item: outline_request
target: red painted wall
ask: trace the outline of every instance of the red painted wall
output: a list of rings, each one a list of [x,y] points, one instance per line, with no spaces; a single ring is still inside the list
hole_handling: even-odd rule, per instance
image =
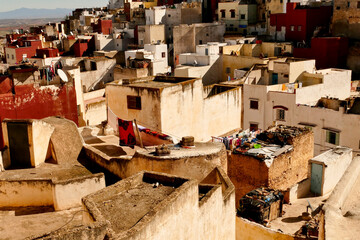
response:
[[[16,48],[18,47],[13,47],[11,48],[15,48],[15,52],[16,54],[15,59],[16,57],[16,63],[20,63],[23,59],[23,54],[27,54],[27,58],[30,58],[35,56],[36,54],[36,50],[42,48],[42,44],[40,40],[38,41],[31,41],[31,46],[27,47],[22,47]]]
[[[102,20],[100,19],[97,24],[92,24],[92,25],[94,32],[106,34],[111,34],[112,32],[112,20]]]
[[[4,77],[0,77],[0,94],[11,93],[12,86],[12,82],[10,78],[5,76]]]
[[[88,42],[81,42],[78,40],[74,45],[74,52],[76,57],[80,57],[84,56],[86,52],[88,49]]]
[[[311,48],[294,48],[293,53],[294,57],[301,58],[316,59],[316,65],[317,69],[332,68],[346,68],[346,62],[348,50],[348,38],[332,37],[327,38],[313,38],[311,41]]]
[[[43,48],[41,49],[36,49],[36,53],[37,57],[39,57],[43,58],[44,55],[49,58],[50,57],[57,57],[59,53],[59,50],[55,48]]]
[[[77,105],[75,87],[68,84],[55,89],[54,86],[36,88],[32,85],[23,85],[15,87],[15,95],[10,93],[0,94],[0,122],[2,122],[4,118],[17,119],[40,119],[51,116],[60,116],[73,121],[78,125]],[[0,126],[0,149],[4,147],[1,125]]]
[[[287,3],[287,13],[283,14],[271,14],[270,19],[270,26],[276,26],[276,30],[280,31],[282,26],[286,26],[285,40],[288,41],[297,41],[295,42],[309,41],[313,35],[314,30],[319,26],[323,26],[328,28],[331,20],[332,10],[332,6],[325,6],[314,8],[306,8],[302,7],[297,3]],[[291,32],[291,26],[294,26],[294,30]],[[298,27],[301,26],[301,29]]]

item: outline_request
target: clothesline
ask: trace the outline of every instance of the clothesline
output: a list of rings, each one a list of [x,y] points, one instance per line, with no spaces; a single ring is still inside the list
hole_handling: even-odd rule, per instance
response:
[[[110,109],[112,108],[108,107],[108,113],[111,113],[112,117],[108,115],[108,122],[110,126],[114,129],[118,129],[117,120],[119,117]],[[178,140],[180,140],[182,137],[177,136],[171,133],[168,133],[164,131],[160,130],[156,128],[147,128],[155,131],[156,131],[160,133],[164,133],[164,134],[168,135],[173,138],[175,137]],[[142,122],[137,119],[136,118],[136,122],[140,124],[139,126],[138,124],[139,130],[147,127],[146,126],[147,124]],[[126,120],[128,121],[133,121],[131,120]],[[125,120],[127,119],[123,119]]]

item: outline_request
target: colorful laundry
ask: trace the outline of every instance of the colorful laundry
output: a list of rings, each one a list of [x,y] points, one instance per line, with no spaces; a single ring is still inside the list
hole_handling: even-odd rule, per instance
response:
[[[120,119],[118,119],[119,134],[120,142],[119,141],[120,146],[128,146],[134,148],[134,147],[136,144],[136,139],[133,126],[133,122]]]

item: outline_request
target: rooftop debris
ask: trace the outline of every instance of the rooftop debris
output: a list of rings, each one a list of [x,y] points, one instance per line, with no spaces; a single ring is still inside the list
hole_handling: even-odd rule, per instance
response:
[[[265,225],[278,217],[282,216],[282,212],[284,196],[280,191],[275,190],[268,188],[258,188],[248,193],[243,197],[239,201],[239,207],[237,211],[238,215],[242,217],[261,224]]]

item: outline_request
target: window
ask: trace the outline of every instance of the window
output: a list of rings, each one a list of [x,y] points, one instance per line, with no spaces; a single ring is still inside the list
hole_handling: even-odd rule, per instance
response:
[[[199,44],[202,44],[202,40],[199,40]]]
[[[230,67],[226,67],[226,74],[230,74],[231,70],[230,72]]]
[[[266,18],[265,13],[262,14],[262,19],[265,20]]]
[[[230,10],[231,16],[231,18],[235,18],[235,10]]]
[[[14,55],[12,55],[12,60],[14,60]]]
[[[258,100],[250,100],[250,109],[258,109]]]
[[[127,105],[128,109],[134,109],[141,110],[141,97],[137,96],[127,96]]]
[[[340,10],[340,6],[338,6],[337,5],[336,10]]]
[[[290,26],[290,31],[294,31],[294,26],[292,26],[294,25]]]
[[[348,0],[347,5],[348,9],[350,6],[350,2]]]
[[[338,145],[339,145],[339,132],[332,131],[330,130],[326,130],[326,142],[331,144]]]
[[[250,131],[257,131],[258,129],[258,124],[256,123],[250,123]]]
[[[245,14],[241,14],[240,18],[243,19],[245,19]]]
[[[97,66],[96,62],[92,61],[90,63],[91,67],[90,65],[92,71],[95,70],[97,70]]]
[[[278,84],[278,73],[272,73],[272,83],[273,85]]]
[[[280,0],[280,3],[283,3],[283,0]]]
[[[284,74],[284,78],[289,78],[289,75],[288,74]]]
[[[276,112],[276,120],[281,121],[285,121],[285,110],[283,109],[277,109]]]
[[[9,54],[7,54],[7,58],[10,58]]]
[[[166,57],[166,53],[164,52],[162,52],[162,58],[165,58]]]
[[[298,26],[298,31],[301,31],[301,26]]]
[[[170,13],[169,15],[168,13],[168,17],[171,17]]]
[[[221,10],[221,18],[225,18],[225,10]]]
[[[358,1],[357,4],[357,8],[360,8],[360,1]]]

